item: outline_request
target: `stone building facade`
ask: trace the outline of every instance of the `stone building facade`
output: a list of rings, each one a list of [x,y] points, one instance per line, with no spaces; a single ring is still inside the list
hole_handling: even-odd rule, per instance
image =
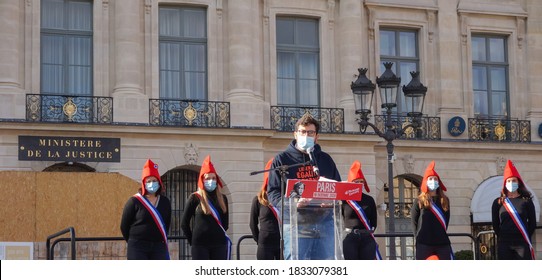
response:
[[[382,73],[382,62],[392,61],[405,86],[410,80],[409,71],[419,71],[422,84],[428,87],[423,113],[427,121],[422,138],[410,135],[394,141],[393,171],[395,194],[395,231],[410,232],[408,211],[426,166],[433,160],[450,196],[452,218],[448,232],[476,235],[488,229],[490,203],[502,187],[502,170],[507,159],[513,160],[534,196],[539,220],[542,191],[542,146],[540,131],[542,119],[542,3],[536,0],[223,0],[95,0],[0,1],[0,173],[2,194],[21,187],[21,178],[47,172],[63,171],[65,181],[36,180],[26,192],[57,192],[69,199],[71,191],[87,192],[86,200],[93,196],[88,184],[100,184],[100,177],[113,172],[130,179],[117,186],[123,195],[101,196],[105,204],[121,206],[137,187],[142,166],[148,157],[158,164],[176,201],[177,217],[182,213],[182,202],[194,187],[193,178],[205,156],[209,154],[225,183],[231,211],[229,233],[235,245],[241,237],[250,233],[248,226],[250,203],[261,185],[262,175],[250,176],[250,172],[263,169],[265,162],[286,147],[293,137],[291,123],[307,111],[325,123],[319,143],[334,159],[344,180],[353,161],[360,159],[373,196],[380,207],[377,234],[385,234],[389,213],[387,192],[388,170],[386,142],[373,133],[360,134],[351,86],[360,68],[368,68],[367,76],[374,82]],[[12,192],[13,196],[0,198],[1,212],[15,215],[27,211],[16,224],[2,220],[0,242],[33,242],[42,249],[47,235],[71,226],[86,236],[121,236],[115,223],[120,221],[119,210],[91,225],[67,209],[66,204],[40,204],[41,195],[16,203],[19,192]],[[121,141],[119,161],[90,160],[20,159],[21,136],[46,137],[115,138]],[[397,255],[404,259],[413,258],[412,238],[397,238]],[[492,258],[492,235],[485,235],[476,251],[483,250],[479,258]],[[242,242],[240,259],[255,259],[255,245],[250,239]],[[453,237],[454,251],[474,249],[469,237]],[[371,121],[378,122],[382,103],[377,90],[373,101]],[[537,230],[534,238],[538,257],[542,257],[542,230]],[[59,227],[20,235],[22,229],[35,229],[52,222]],[[93,180],[80,180],[82,171],[95,172]],[[393,111],[404,117],[404,103]],[[54,210],[55,215],[38,215],[45,209]],[[380,248],[386,248],[387,239],[379,238]],[[34,258],[45,258],[40,252]]]

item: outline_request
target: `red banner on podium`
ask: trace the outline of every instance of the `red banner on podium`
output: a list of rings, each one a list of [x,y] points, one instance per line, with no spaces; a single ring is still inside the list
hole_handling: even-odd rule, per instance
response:
[[[362,195],[362,184],[358,183],[327,181],[289,179],[287,182],[287,186],[286,197],[297,197],[318,199],[325,200],[360,200]]]

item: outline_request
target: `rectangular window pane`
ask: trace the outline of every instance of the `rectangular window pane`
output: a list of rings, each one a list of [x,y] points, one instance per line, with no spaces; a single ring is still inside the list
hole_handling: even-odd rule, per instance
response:
[[[197,72],[185,72],[185,76],[184,80],[187,82],[185,84],[186,98],[189,99],[206,100],[205,91],[205,82],[206,78],[205,73]]]
[[[297,36],[297,40],[296,44],[300,46],[305,46],[318,47],[319,43],[318,29],[318,21],[314,20],[299,20],[297,23],[297,31],[296,29]]]
[[[490,73],[491,71],[491,88],[494,92],[495,90],[502,91],[506,91],[506,76],[505,69],[503,68],[491,68]]]
[[[300,102],[299,100],[300,105],[313,106],[318,106],[318,100],[317,96],[318,90],[318,82],[315,80],[307,80],[301,79],[299,82]]]
[[[504,39],[502,38],[491,38],[489,39],[490,53],[490,61],[495,62],[504,62],[506,61],[505,56],[505,50]]]
[[[487,92],[483,91],[474,91],[473,96],[474,94],[474,114],[477,115],[483,115],[487,116],[488,114],[488,99]]]
[[[492,94],[492,115],[496,117],[499,116],[506,116],[507,114],[507,108],[506,103],[507,105],[506,96],[506,92],[500,91],[493,91]]]
[[[277,77],[280,78],[288,78],[295,79],[296,74],[295,71],[295,54],[293,53],[284,52],[280,52],[278,53],[277,54]]]
[[[159,10],[159,32],[160,36],[166,36],[181,37],[181,32],[180,30],[181,26],[181,15],[178,9],[173,8],[161,7]]]
[[[485,38],[481,37],[472,37],[472,60],[475,61],[486,61],[486,49]]]
[[[78,2],[74,1],[72,2],[68,2],[68,29],[71,30],[92,31],[92,3],[88,2]]]
[[[295,80],[293,79],[279,78],[277,81],[277,86],[278,104],[281,105],[289,105],[296,104],[295,85]]]
[[[401,84],[400,86],[406,85],[411,81],[412,77],[410,73],[410,72],[415,71],[416,71],[417,67],[417,64],[412,62],[400,62],[399,67],[399,73],[398,73],[401,78]],[[407,109],[406,104],[405,97],[400,88],[400,92],[397,97],[398,101],[397,101],[400,112],[404,113],[408,112],[408,107]]]
[[[277,41],[277,45],[294,45],[294,21],[291,19],[285,19],[277,18],[277,29],[276,33]]]
[[[64,68],[60,65],[50,65],[42,64],[41,71],[42,72],[41,77],[41,92],[47,94],[63,94],[64,82]]]
[[[401,32],[399,33],[400,43],[400,56],[405,57],[416,57],[416,34],[413,32]]]
[[[206,25],[205,21],[206,19],[205,14],[205,10],[199,9],[186,9],[183,14],[183,33],[184,37],[195,38],[206,38]]]
[[[395,56],[395,32],[391,31],[386,31],[382,30],[381,32],[380,30],[380,49],[381,55],[388,56]]]
[[[302,79],[317,79],[318,77],[318,57],[316,54],[312,53],[300,53],[299,56],[299,77]]]
[[[47,0],[41,2],[41,28],[56,29],[64,29],[64,0]]]
[[[479,90],[486,91],[487,89],[487,79],[486,68],[484,67],[473,66],[473,89],[475,90]]]

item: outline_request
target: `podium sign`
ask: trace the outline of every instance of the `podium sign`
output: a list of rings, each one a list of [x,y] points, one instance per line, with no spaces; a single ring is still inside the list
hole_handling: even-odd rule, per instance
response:
[[[358,201],[361,200],[363,185],[358,183],[327,181],[306,180],[290,179],[287,182],[287,186],[286,197],[297,197],[327,200],[354,200]]]

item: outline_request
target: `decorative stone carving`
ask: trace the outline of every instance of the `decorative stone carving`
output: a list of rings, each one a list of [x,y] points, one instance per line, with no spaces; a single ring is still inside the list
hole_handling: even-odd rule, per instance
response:
[[[191,165],[195,165],[197,164],[199,160],[198,159],[199,155],[198,154],[197,147],[195,147],[193,143],[190,143],[185,146],[184,158],[185,157],[186,164]]]
[[[403,164],[405,172],[406,173],[413,173],[414,171],[414,166],[415,160],[412,154],[408,154],[404,156],[403,160]]]
[[[497,175],[503,175],[505,166],[507,160],[503,157],[497,157],[496,162],[497,171],[496,169]]]

